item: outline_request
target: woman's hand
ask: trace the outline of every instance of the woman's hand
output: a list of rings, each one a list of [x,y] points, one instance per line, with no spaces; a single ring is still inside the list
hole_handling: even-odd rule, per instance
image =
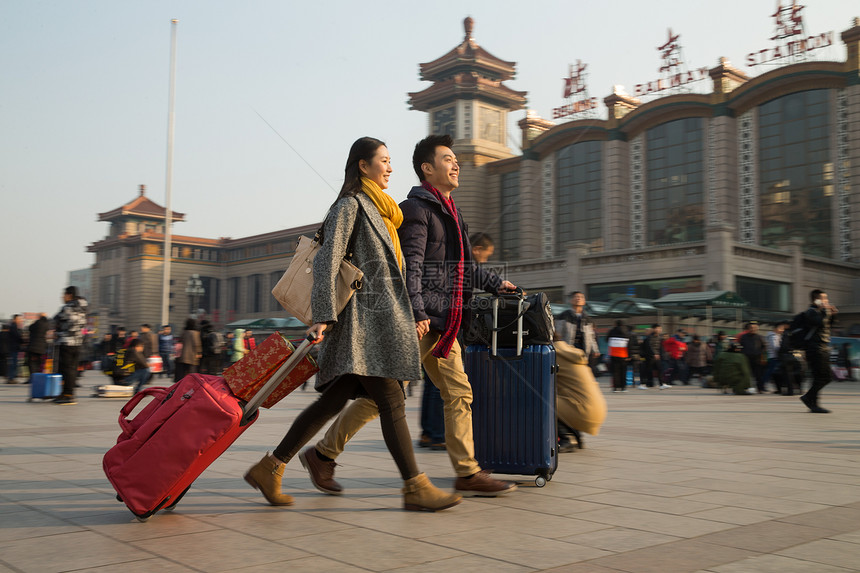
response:
[[[313,344],[317,344],[322,341],[324,337],[323,332],[327,329],[327,324],[323,323],[315,323],[306,331],[306,335],[311,336],[316,340],[311,341]]]

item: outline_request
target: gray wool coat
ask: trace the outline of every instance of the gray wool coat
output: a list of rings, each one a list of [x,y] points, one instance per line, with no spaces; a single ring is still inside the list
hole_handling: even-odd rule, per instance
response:
[[[346,374],[391,378],[404,381],[421,379],[420,355],[415,323],[403,275],[397,263],[392,242],[383,220],[372,200],[362,192],[356,196],[340,199],[331,209],[325,222],[322,245],[314,260],[314,286],[312,296],[312,314],[314,323],[329,323],[320,346],[318,362],[320,368],[317,389],[323,390],[336,377]],[[363,287],[357,291],[340,315],[335,314],[335,284],[339,262],[344,257],[354,225],[355,231],[352,263],[364,272]]]

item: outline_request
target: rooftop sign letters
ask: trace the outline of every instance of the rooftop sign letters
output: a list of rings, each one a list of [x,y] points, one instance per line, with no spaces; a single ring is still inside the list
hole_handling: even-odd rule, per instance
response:
[[[574,99],[567,104],[553,109],[553,119],[557,119],[566,117],[583,112],[598,108],[598,102],[597,98],[589,98],[587,92],[587,88],[585,80],[585,72],[587,65],[578,60],[575,65],[570,64],[568,76],[563,79],[563,97],[569,100]]]
[[[806,36],[804,25],[802,11],[805,6],[796,4],[796,0],[792,0],[791,4],[782,5],[782,1],[778,2],[776,10],[771,16],[775,21],[775,34],[769,38],[776,43],[774,47],[747,54],[746,62],[749,67],[789,57],[803,59],[808,51],[833,45],[834,32],[829,32]]]
[[[679,43],[680,34],[674,34],[669,28],[667,42],[657,47],[662,59],[662,64],[657,71],[665,75],[660,79],[641,84],[635,85],[633,95],[638,97],[682,86],[689,83],[708,78],[709,76],[707,68],[688,70],[681,56],[681,47]]]

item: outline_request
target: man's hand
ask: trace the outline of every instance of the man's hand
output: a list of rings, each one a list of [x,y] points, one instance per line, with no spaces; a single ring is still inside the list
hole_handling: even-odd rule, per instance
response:
[[[518,289],[513,283],[509,282],[511,281],[503,280],[497,292],[514,292]]]
[[[416,328],[418,339],[421,340],[425,334],[429,333],[430,327],[430,321],[431,320],[427,319],[416,322]]]

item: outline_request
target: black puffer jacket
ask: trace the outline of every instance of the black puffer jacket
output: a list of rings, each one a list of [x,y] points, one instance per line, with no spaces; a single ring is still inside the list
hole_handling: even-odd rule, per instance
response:
[[[431,329],[444,332],[451,301],[451,292],[459,255],[459,244],[456,224],[453,218],[435,196],[419,185],[411,189],[406,200],[400,204],[405,219],[398,230],[405,262],[406,287],[411,300],[415,322],[429,319]],[[464,305],[468,305],[473,289],[478,288],[496,294],[502,282],[497,275],[482,268],[473,261],[467,227],[458,208],[458,218],[463,239],[464,259]],[[464,312],[463,328],[467,327],[465,318],[471,313]]]

